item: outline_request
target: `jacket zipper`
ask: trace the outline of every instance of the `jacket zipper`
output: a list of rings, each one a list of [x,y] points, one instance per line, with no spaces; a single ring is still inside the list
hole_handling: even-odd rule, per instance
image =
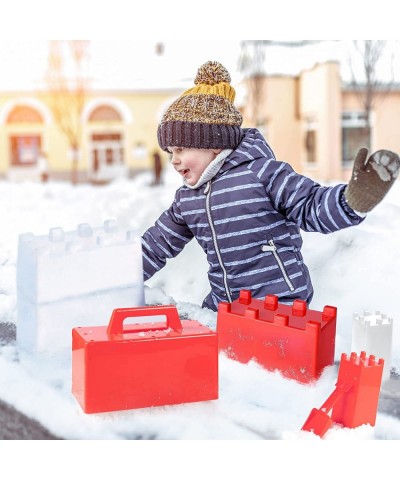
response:
[[[271,251],[275,258],[276,262],[277,262],[285,281],[289,287],[290,291],[294,291],[295,289],[287,273],[283,263],[279,256],[277,252],[277,249],[275,245],[273,240],[272,239],[267,242],[269,246],[265,245],[262,246],[262,250],[265,251]]]
[[[217,241],[217,237],[213,222],[212,220],[210,204],[211,190],[211,181],[209,181],[206,187],[204,192],[206,195],[206,208],[208,219],[210,226],[215,249],[217,257],[223,273],[223,278],[224,286],[228,301],[232,304],[232,300],[228,285],[227,278],[227,273],[222,261],[222,259]]]

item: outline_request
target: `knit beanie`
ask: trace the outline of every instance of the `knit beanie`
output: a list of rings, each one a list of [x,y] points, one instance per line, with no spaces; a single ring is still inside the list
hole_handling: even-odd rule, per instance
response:
[[[157,136],[160,147],[167,152],[167,147],[180,147],[206,149],[235,149],[242,139],[242,115],[234,106],[235,90],[230,84],[231,78],[225,67],[216,61],[208,61],[199,68],[194,82],[195,86],[182,94],[177,100],[172,103],[165,113],[158,128]]]

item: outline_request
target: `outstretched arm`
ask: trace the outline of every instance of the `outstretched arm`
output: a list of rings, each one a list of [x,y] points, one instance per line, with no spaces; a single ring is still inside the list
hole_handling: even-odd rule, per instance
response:
[[[286,218],[305,231],[313,232],[330,233],[359,223],[364,219],[350,208],[345,199],[344,192],[346,185],[342,184],[334,186],[322,186],[311,179],[295,172],[289,164],[269,159],[257,175],[265,187],[267,195],[275,210],[282,213]]]
[[[158,271],[165,266],[167,259],[175,257],[182,251],[184,247],[193,237],[193,235],[180,214],[176,198],[171,207],[162,214],[152,227],[151,227],[142,235],[142,252],[143,262],[144,280],[148,280]]]

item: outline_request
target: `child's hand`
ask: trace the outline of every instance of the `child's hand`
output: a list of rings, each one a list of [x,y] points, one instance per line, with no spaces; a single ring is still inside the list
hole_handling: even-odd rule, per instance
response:
[[[399,173],[400,165],[400,157],[395,153],[388,150],[379,150],[372,154],[367,161],[368,151],[365,147],[359,150],[355,160],[351,179],[345,190],[345,197],[348,204],[355,212],[365,213],[371,211],[384,197],[391,187]]]

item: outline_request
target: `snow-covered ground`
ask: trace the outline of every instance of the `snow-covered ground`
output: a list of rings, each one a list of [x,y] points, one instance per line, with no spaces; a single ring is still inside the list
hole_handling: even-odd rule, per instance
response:
[[[71,367],[23,356],[15,343],[0,346],[0,398],[41,423],[55,435],[69,439],[166,439],[199,440],[205,439],[230,440],[282,439],[312,442],[313,449],[318,437],[300,430],[312,407],[319,408],[333,390],[337,376],[337,366],[328,367],[314,385],[303,385],[283,378],[277,373],[267,372],[254,363],[243,365],[220,355],[219,399],[209,402],[91,415],[85,415],[71,393]],[[400,256],[397,249],[400,236],[400,185],[398,181],[387,197],[360,226],[326,236],[318,234],[304,234],[304,255],[311,272],[315,288],[315,296],[311,308],[321,310],[324,305],[335,305],[338,309],[336,348],[336,361],[342,352],[351,353],[352,312],[381,311],[394,319],[392,365],[400,373],[400,306],[398,298],[398,286],[400,282]],[[132,229],[143,232],[172,201],[175,189],[180,186],[180,178],[167,167],[162,187],[150,187],[151,173],[143,174],[132,180],[119,180],[109,185],[100,187],[51,182],[44,184],[0,182],[0,216],[2,225],[0,239],[0,322],[16,322],[16,264],[18,235],[25,232],[44,235],[50,228],[59,226],[74,231],[79,223],[88,223],[95,227],[114,217],[121,228]],[[191,242],[179,256],[168,263],[167,267],[146,283],[146,303],[176,303],[180,313],[214,328],[217,314],[200,308],[202,300],[208,291],[207,264],[203,253],[195,242]],[[378,412],[376,427],[364,426],[354,429],[332,429],[326,436],[326,440],[342,442],[347,440],[400,439],[400,420],[390,415]]]

